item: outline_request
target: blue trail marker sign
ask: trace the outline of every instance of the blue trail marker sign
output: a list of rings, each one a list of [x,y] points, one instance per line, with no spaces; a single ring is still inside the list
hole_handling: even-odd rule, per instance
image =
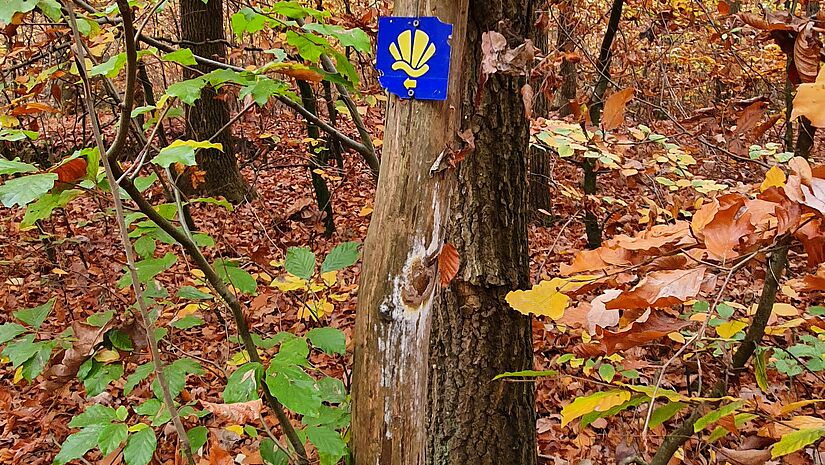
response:
[[[452,25],[441,22],[437,17],[380,17],[379,22],[377,52],[377,69],[381,74],[378,81],[389,92],[405,99],[410,98],[425,100],[446,100],[449,75],[451,51],[449,41],[452,34]]]

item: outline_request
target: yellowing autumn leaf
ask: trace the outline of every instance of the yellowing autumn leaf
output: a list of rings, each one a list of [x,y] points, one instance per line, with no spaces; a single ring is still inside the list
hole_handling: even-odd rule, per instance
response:
[[[785,184],[787,179],[785,174],[779,166],[774,165],[774,166],[770,168],[766,174],[766,178],[765,179],[760,186],[760,191],[763,192],[772,187],[783,187]]]
[[[307,284],[305,280],[296,276],[288,274],[282,278],[273,280],[270,284],[271,287],[277,288],[283,292],[291,291],[305,288]]]
[[[776,303],[773,305],[772,312],[773,314],[779,316],[791,317],[795,317],[799,315],[798,311],[793,305],[785,303]]]
[[[810,120],[813,126],[820,128],[825,128],[825,66],[819,72],[816,82],[801,84],[798,89],[797,94],[793,102],[793,111],[790,119],[794,120],[800,116],[805,116]]]
[[[570,422],[586,414],[593,412],[603,412],[608,410],[629,400],[631,396],[630,391],[620,390],[610,390],[612,391],[598,392],[588,396],[576,398],[573,402],[562,409],[561,413],[562,419],[561,426],[564,427]]]
[[[722,324],[715,329],[720,338],[731,339],[734,335],[748,326],[748,323],[740,320],[732,320]]]
[[[578,276],[570,278],[554,278],[549,281],[543,281],[528,290],[519,290],[508,293],[505,299],[512,308],[524,314],[531,314],[548,316],[553,319],[560,319],[571,300],[564,292],[573,292],[588,283],[592,277]]]

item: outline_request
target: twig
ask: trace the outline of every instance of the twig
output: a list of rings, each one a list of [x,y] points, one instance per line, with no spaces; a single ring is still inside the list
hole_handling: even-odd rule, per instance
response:
[[[131,108],[133,102],[137,55],[133,40],[129,40],[132,35],[133,24],[127,0],[117,0],[123,19],[123,27],[125,35],[127,62],[127,82],[123,108],[119,123],[117,135],[114,142],[107,152],[105,148],[93,102],[91,90],[85,63],[85,55],[72,4],[69,0],[65,2],[69,22],[74,36],[77,65],[84,89],[86,105],[88,109],[96,144],[100,153],[112,195],[120,237],[125,254],[139,313],[146,331],[146,336],[152,358],[154,372],[162,393],[163,403],[169,412],[187,461],[191,465],[195,464],[188,437],[177,410],[164,374],[164,368],[154,330],[154,325],[150,318],[135,264],[135,257],[125,221],[124,210],[117,183],[110,158],[114,159],[120,152],[127,135]]]

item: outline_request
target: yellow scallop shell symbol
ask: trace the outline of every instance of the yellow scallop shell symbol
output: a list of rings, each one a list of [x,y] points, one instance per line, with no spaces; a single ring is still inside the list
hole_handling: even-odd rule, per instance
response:
[[[411,77],[403,83],[407,89],[415,88],[417,84],[416,79],[426,74],[430,68],[426,63],[431,59],[436,52],[436,48],[434,44],[430,42],[430,38],[426,32],[416,29],[415,31],[409,30],[403,31],[389,48],[390,53],[395,60],[392,66],[392,70],[401,70]]]

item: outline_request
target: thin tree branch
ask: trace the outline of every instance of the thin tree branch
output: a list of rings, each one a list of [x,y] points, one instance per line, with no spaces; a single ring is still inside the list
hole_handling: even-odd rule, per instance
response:
[[[137,306],[146,332],[146,336],[152,358],[154,372],[162,393],[163,402],[170,414],[174,426],[188,463],[195,464],[189,440],[177,410],[164,374],[164,366],[158,347],[154,324],[151,320],[135,264],[135,256],[125,220],[123,205],[117,185],[117,179],[113,171],[111,161],[120,153],[128,131],[131,105],[133,101],[134,85],[136,78],[136,70],[137,56],[133,41],[129,40],[133,33],[133,26],[127,0],[116,0],[122,13],[125,36],[127,61],[127,92],[124,98],[125,102],[118,127],[118,135],[110,149],[106,150],[93,102],[90,84],[85,66],[85,53],[74,13],[73,5],[70,1],[65,4],[76,47],[76,59],[85,94],[85,102],[88,109],[96,144],[100,153],[112,195],[120,237],[127,261],[127,265],[135,294]]]

